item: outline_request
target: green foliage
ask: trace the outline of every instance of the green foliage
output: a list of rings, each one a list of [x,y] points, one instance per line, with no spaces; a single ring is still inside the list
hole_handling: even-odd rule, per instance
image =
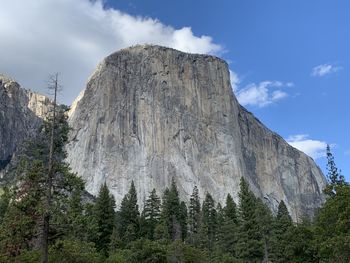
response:
[[[108,263],[129,263],[128,259],[128,255],[131,254],[130,250],[117,250],[108,257],[105,262]]]
[[[315,249],[314,242],[314,228],[308,220],[303,220],[303,222],[293,227],[289,230],[289,234],[287,235],[288,241],[286,248],[286,253],[290,259],[292,263],[308,263],[319,262],[317,259],[317,253]]]
[[[128,193],[124,197],[121,203],[121,207],[118,216],[118,231],[123,241],[129,242],[138,239],[140,216],[137,201],[137,195],[135,186],[133,180],[130,187]]]
[[[93,244],[75,240],[59,240],[50,248],[49,253],[49,262],[56,263],[96,263],[103,262],[103,258],[101,256],[96,250]]]
[[[159,197],[157,196],[156,191],[157,190],[153,189],[145,203],[145,207],[143,212],[144,226],[145,227],[143,227],[147,237],[151,240],[154,240],[154,236],[155,230],[160,221],[161,206],[161,202]]]
[[[49,121],[44,123],[37,137],[30,141],[27,141],[21,148],[20,154],[15,161],[16,166],[12,165],[9,174],[13,179],[13,184],[6,213],[3,216],[3,221],[1,225],[0,242],[0,248],[2,253],[9,256],[13,259],[18,257],[24,251],[29,255],[34,247],[38,246],[44,209],[44,197],[46,193],[47,185],[49,141],[49,136],[51,128]],[[81,179],[71,172],[69,166],[63,161],[66,156],[64,146],[67,141],[69,128],[66,119],[67,118],[64,109],[60,108],[57,117],[54,140],[53,173],[53,179],[52,196],[50,208],[50,236],[49,241],[52,242],[63,237],[76,237],[85,232],[82,223],[84,217],[84,213],[80,202],[81,196],[84,190],[84,184]]]
[[[51,217],[49,262],[86,263],[112,262],[123,263],[146,262],[197,263],[253,263],[258,262],[325,263],[331,262],[348,263],[350,256],[350,187],[338,171],[329,148],[327,148],[328,164],[328,181],[326,202],[316,215],[314,223],[306,220],[299,224],[294,224],[283,201],[279,205],[277,215],[273,217],[269,208],[249,190],[249,185],[241,178],[238,207],[229,193],[224,208],[219,202],[216,207],[212,196],[207,192],[201,208],[197,186],[193,188],[188,211],[186,203],[180,200],[176,184],[173,178],[170,188],[165,190],[162,205],[154,188],[146,201],[144,209],[140,217],[137,201],[137,192],[133,181],[128,192],[122,200],[120,210],[115,214],[115,201],[106,184],[102,185],[94,204],[86,201],[84,182],[70,171],[69,166],[62,161],[65,157],[64,144],[67,139],[68,127],[62,115],[55,144],[56,152],[54,167],[54,181],[52,205],[50,212]],[[40,223],[42,218],[44,190],[46,185],[47,167],[46,163],[48,150],[46,144],[48,128],[45,123],[42,133],[25,147],[23,157],[14,171],[18,180],[12,187],[2,189],[0,200],[0,262],[38,262],[40,257],[38,246]]]
[[[111,195],[105,182],[100,188],[98,196],[96,200],[95,209],[95,216],[97,224],[97,229],[96,244],[97,250],[101,252],[103,255],[107,256],[110,246],[111,238],[114,227],[115,221],[115,210],[114,212],[115,205],[115,201],[113,195]]]
[[[200,234],[202,247],[209,250],[212,250],[213,248],[216,237],[217,231],[217,212],[215,208],[215,203],[212,197],[209,193],[207,193],[204,201],[202,207],[202,220]]]
[[[185,243],[179,241],[175,241],[168,246],[167,251],[167,261],[165,262],[172,263],[204,263],[209,262],[208,259],[208,254],[207,252],[193,247],[185,244]]]
[[[199,196],[199,194],[197,186],[195,186],[191,195],[188,216],[188,239],[189,243],[194,244],[198,244],[198,235],[200,226],[201,216],[201,206]]]
[[[218,213],[218,224],[219,228],[218,233],[218,244],[222,251],[224,251],[232,256],[236,256],[236,249],[238,230],[237,208],[235,203],[230,195],[228,193],[226,200],[226,204],[221,213]],[[219,222],[219,218],[223,218],[220,220]]]
[[[123,247],[122,245],[122,241],[116,228],[117,227],[114,227],[111,236],[111,240],[109,246],[109,254],[113,254],[114,253],[119,249]]]
[[[290,243],[291,234],[293,229],[293,223],[285,204],[282,200],[279,205],[277,215],[274,224],[274,230],[272,234],[271,247],[272,245],[271,252],[271,258],[274,262],[278,263],[289,262],[291,261],[290,253],[287,253],[288,247]]]
[[[227,253],[223,250],[217,249],[219,250],[215,250],[211,255],[211,259],[210,262],[213,263],[243,263],[243,261],[234,257],[231,253]]]
[[[170,189],[166,189],[164,193],[162,207],[162,212],[161,217],[162,223],[167,227],[168,236],[173,240],[181,239],[183,233],[181,224],[184,216],[181,212],[179,195],[175,181],[173,178]]]
[[[256,214],[257,205],[257,201],[253,193],[249,189],[248,185],[242,177],[241,179],[240,185],[239,200],[239,218],[238,239],[236,249],[238,258],[242,259],[244,263],[245,262],[261,262],[264,256],[264,248],[262,236],[257,213]]]
[[[36,250],[22,250],[20,255],[16,258],[17,261],[23,263],[27,263],[40,262],[40,251]]]
[[[270,258],[271,246],[271,239],[273,227],[273,216],[270,209],[267,206],[261,199],[257,199],[256,202],[256,215],[258,220],[259,228],[262,237],[263,247],[264,253],[263,262],[268,262]]]
[[[345,179],[343,175],[341,175],[341,171],[339,170],[338,169],[335,163],[334,157],[330,149],[330,145],[327,145],[326,153],[327,155],[327,176],[328,184],[325,189],[324,192],[329,196],[334,196],[336,193],[336,186],[346,184]]]
[[[179,223],[181,227],[181,234],[182,240],[185,240],[187,236],[188,227],[187,226],[188,215],[187,212],[187,207],[185,203],[185,202],[182,201],[180,204],[179,215]]]
[[[22,249],[27,249],[31,248],[33,240],[37,236],[38,224],[38,220],[40,219],[42,210],[41,201],[43,194],[41,186],[41,181],[45,170],[41,161],[35,161],[32,166],[32,167],[24,177],[19,186],[14,192],[12,198],[12,202],[9,204],[0,229],[0,248],[2,253],[12,257],[17,257]]]
[[[1,224],[3,219],[7,211],[10,201],[11,196],[10,191],[8,187],[4,187],[2,190],[0,187],[0,226]]]
[[[224,210],[224,217],[231,220],[235,223],[237,223],[237,206],[232,197],[230,194],[228,194],[226,200],[226,204]]]
[[[316,229],[315,234],[316,244],[318,251],[318,256],[322,262],[337,262],[341,263],[349,262],[350,254],[350,186],[341,184],[340,185],[336,185],[334,189],[336,194],[327,200],[324,206],[319,211],[316,218]]]
[[[140,239],[130,244],[130,252],[127,256],[126,258],[128,263],[137,263],[141,262],[148,263],[163,263],[167,262],[166,259],[166,246],[163,245],[157,242],[152,241],[145,239]]]
[[[159,224],[156,226],[154,236],[155,240],[157,240],[161,241],[165,243],[169,241],[170,239],[170,237],[167,225],[165,223],[162,219]]]

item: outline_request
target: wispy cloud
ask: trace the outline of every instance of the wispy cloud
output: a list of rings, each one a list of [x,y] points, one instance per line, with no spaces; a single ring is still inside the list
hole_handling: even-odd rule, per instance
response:
[[[54,72],[60,72],[62,77],[66,103],[74,99],[84,86],[87,78],[101,59],[111,53],[127,46],[146,43],[163,45],[187,52],[217,54],[223,51],[222,47],[214,42],[210,36],[196,36],[190,27],[175,28],[164,24],[155,18],[133,16],[116,9],[105,8],[103,4],[104,0],[91,1],[87,0],[11,0],[9,1],[1,1],[0,16],[0,34],[1,38],[0,45],[0,72],[10,75],[15,78],[25,86],[36,90],[44,86],[48,75]]]
[[[238,88],[239,82],[240,84],[240,79],[238,75],[238,74],[231,70],[229,70],[230,76],[231,86],[233,91],[236,92]]]
[[[242,89],[236,90],[236,95],[239,102],[244,106],[248,105],[260,107],[264,107],[271,104],[276,102],[288,96],[288,93],[280,89],[286,87],[290,87],[294,85],[294,84],[290,82],[286,83],[279,81],[264,81],[257,84],[253,83],[248,85]]]
[[[288,137],[286,140],[289,144],[310,156],[314,159],[317,159],[325,156],[326,155],[326,151],[327,143],[323,141],[311,139],[310,140],[309,135],[305,134],[299,134],[297,135],[293,135]]]
[[[330,64],[324,64],[316,66],[312,69],[311,76],[320,77],[337,72],[343,68],[339,66],[335,66]]]

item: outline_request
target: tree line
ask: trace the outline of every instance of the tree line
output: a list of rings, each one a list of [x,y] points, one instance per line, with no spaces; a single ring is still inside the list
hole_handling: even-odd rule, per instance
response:
[[[246,181],[242,177],[237,204],[229,193],[224,204],[216,203],[210,193],[205,193],[205,198],[201,201],[198,188],[194,187],[188,203],[180,199],[175,179],[161,194],[152,189],[141,210],[138,205],[136,188],[132,181],[128,192],[121,201],[121,206],[117,210],[115,201],[106,184],[102,185],[96,198],[89,196],[85,190],[84,182],[72,172],[64,160],[66,156],[63,146],[67,143],[69,129],[66,118],[66,108],[62,107],[57,112],[51,169],[52,179],[52,194],[49,214],[46,201],[49,147],[52,137],[50,122],[45,122],[37,138],[27,142],[16,164],[9,172],[16,181],[9,187],[3,187],[0,199],[0,262],[39,262],[41,253],[41,238],[43,234],[43,214],[50,215],[50,222],[48,232],[48,262],[55,262],[183,262],[244,263],[271,262],[275,263],[294,262],[302,263],[325,262],[349,262],[350,254],[350,188],[337,168],[331,150],[327,148],[328,168],[328,183],[325,190],[326,202],[317,212],[314,219],[305,218],[299,223],[293,223],[284,201],[279,202],[278,210],[274,215],[261,199],[255,197]]]

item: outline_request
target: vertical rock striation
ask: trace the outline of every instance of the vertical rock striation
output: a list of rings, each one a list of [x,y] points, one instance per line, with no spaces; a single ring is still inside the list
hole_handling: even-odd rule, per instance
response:
[[[21,145],[24,140],[35,136],[42,122],[42,118],[45,117],[49,109],[52,104],[48,98],[44,96],[21,88],[19,84],[6,76],[0,75],[0,178],[1,176],[1,171],[10,161],[17,148]]]
[[[227,64],[222,60],[213,56],[189,54],[163,47],[146,45],[133,47],[116,52],[103,60],[91,77],[84,92],[73,105],[69,120],[72,127],[71,141],[67,147],[68,161],[73,169],[87,182],[87,190],[96,195],[101,184],[106,182],[119,203],[133,180],[138,190],[140,204],[154,187],[160,193],[170,184],[171,178],[175,179],[183,198],[188,199],[194,186],[197,185],[202,196],[209,191],[217,201],[223,202],[227,193],[231,193],[237,202],[240,177],[246,178],[257,197],[264,198],[274,210],[277,206],[279,201],[284,199],[294,219],[307,215],[312,215],[314,209],[323,203],[322,189],[325,184],[324,176],[311,158],[289,145],[279,136],[269,130],[252,115],[239,105],[231,89]]]

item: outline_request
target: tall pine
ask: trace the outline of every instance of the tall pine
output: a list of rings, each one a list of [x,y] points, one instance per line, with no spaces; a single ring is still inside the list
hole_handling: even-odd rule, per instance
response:
[[[202,218],[200,234],[201,238],[202,247],[207,249],[210,251],[213,249],[215,240],[216,239],[217,229],[217,213],[214,200],[211,195],[207,193],[203,202],[202,209]]]
[[[98,195],[96,200],[95,209],[95,215],[97,223],[97,227],[96,246],[99,251],[106,256],[107,256],[110,246],[111,238],[115,223],[115,201],[113,196],[110,192],[105,182],[101,187]]]
[[[182,222],[183,224],[182,216],[183,218],[182,212],[183,212],[180,205],[180,201],[178,192],[176,184],[174,179],[172,179],[171,185],[170,189],[166,189],[164,193],[163,199],[162,212],[162,224],[166,229],[168,233],[167,233],[171,240],[177,240],[182,239],[183,234],[182,229]]]
[[[287,251],[287,247],[289,243],[289,236],[291,232],[293,225],[292,220],[285,204],[282,200],[279,204],[277,215],[275,219],[272,236],[271,241],[272,248],[271,249],[271,257],[272,261],[278,263],[287,262],[291,260],[286,252]]]
[[[227,194],[226,203],[223,209],[222,214],[222,223],[219,225],[220,229],[218,235],[218,239],[219,247],[224,251],[231,254],[233,256],[237,255],[236,254],[237,232],[237,226],[238,228],[237,221],[237,207],[231,195]]]
[[[191,195],[190,200],[188,215],[188,239],[189,243],[194,244],[198,243],[198,236],[201,218],[201,206],[199,196],[199,192],[197,186],[195,186]]]
[[[332,197],[336,194],[336,190],[337,186],[340,186],[345,185],[345,179],[343,175],[341,175],[341,171],[339,170],[338,169],[335,163],[334,157],[332,153],[329,145],[328,144],[326,149],[327,161],[327,178],[328,184],[325,189],[324,191],[328,196]]]
[[[131,241],[136,240],[139,234],[139,227],[140,217],[139,210],[137,202],[137,195],[135,186],[132,180],[130,188],[128,192],[124,197],[121,203],[120,210],[118,214],[118,228],[120,236],[123,240],[127,242]]]
[[[158,197],[155,189],[153,189],[145,203],[144,212],[143,210],[144,226],[144,231],[150,240],[154,240],[154,236],[155,230],[160,221],[160,210],[161,202],[159,197]]]
[[[263,243],[262,236],[257,215],[256,210],[257,206],[256,203],[256,199],[253,193],[249,189],[247,182],[241,177],[239,197],[239,220],[238,237],[236,249],[237,249],[237,256],[244,262],[251,262],[253,263],[262,261],[264,256]]]
[[[181,201],[180,206],[179,217],[179,221],[181,228],[181,234],[182,240],[185,240],[187,236],[188,228],[188,214],[187,207],[184,201]]]
[[[263,243],[264,257],[263,262],[270,262],[271,245],[271,241],[270,239],[273,226],[273,217],[270,209],[261,199],[257,199],[256,208],[256,213],[258,220],[259,228],[262,238]]]

